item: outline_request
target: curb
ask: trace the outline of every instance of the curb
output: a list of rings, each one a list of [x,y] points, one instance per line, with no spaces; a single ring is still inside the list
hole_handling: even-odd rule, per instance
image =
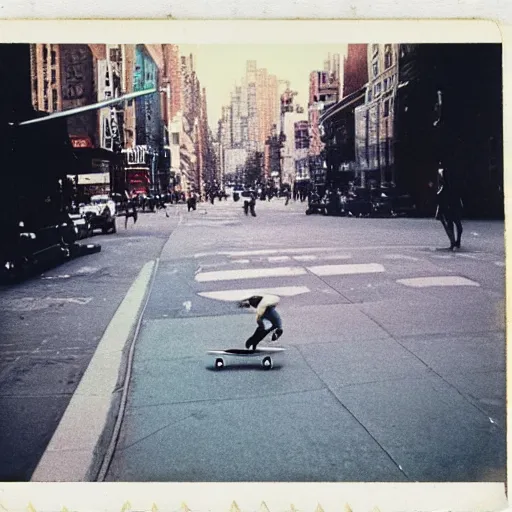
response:
[[[127,371],[128,354],[145,302],[156,266],[155,260],[145,264],[134,281],[109,324],[50,442],[36,468],[31,478],[31,482],[82,482],[95,481],[111,438],[119,411],[124,381]]]

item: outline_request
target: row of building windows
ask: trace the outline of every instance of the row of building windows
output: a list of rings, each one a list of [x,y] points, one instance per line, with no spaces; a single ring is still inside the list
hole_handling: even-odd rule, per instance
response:
[[[46,64],[47,64],[48,60],[48,47],[45,45],[43,48],[43,63]],[[50,55],[51,63],[52,67],[54,65],[56,65],[56,51],[52,50],[51,50]]]
[[[372,47],[372,70],[374,79],[379,75],[379,64],[378,59],[379,45],[375,43]],[[389,69],[393,64],[393,53],[391,44],[384,44],[384,70]]]
[[[395,82],[397,76],[393,75],[380,82],[376,83],[373,87],[368,89],[367,98],[367,102],[371,102],[373,98],[378,98],[381,93],[385,92],[391,88]]]

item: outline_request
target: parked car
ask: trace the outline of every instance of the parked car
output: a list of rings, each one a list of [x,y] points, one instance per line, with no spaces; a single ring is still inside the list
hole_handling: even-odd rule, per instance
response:
[[[79,240],[92,236],[93,231],[89,220],[89,216],[78,212],[76,213],[70,213],[70,217],[73,223],[76,235]]]
[[[101,229],[104,234],[111,232],[112,233],[116,233],[116,203],[107,195],[93,195],[90,204],[80,206],[80,214],[84,215],[84,216],[90,224],[91,230],[97,229]]]
[[[390,217],[394,215],[393,210],[393,193],[392,189],[377,188],[371,190],[371,202],[372,208],[371,215],[378,217]]]
[[[308,203],[308,207],[305,213],[308,215],[319,213],[325,215],[327,214],[327,203],[325,199],[321,197],[317,194],[312,194],[309,199]]]
[[[371,216],[373,209],[370,190],[368,189],[361,188],[359,189],[354,189],[348,193],[347,200],[345,206],[345,210],[349,216],[361,217],[366,216]]]
[[[416,207],[412,198],[409,194],[403,194],[394,188],[378,188],[372,190],[372,202],[373,210],[372,214],[376,216],[384,216],[395,217],[401,215],[413,215],[416,211]]]

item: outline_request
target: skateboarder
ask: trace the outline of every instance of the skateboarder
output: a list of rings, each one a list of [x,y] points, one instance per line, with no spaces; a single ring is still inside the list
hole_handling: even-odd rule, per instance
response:
[[[463,206],[461,198],[450,181],[449,176],[443,168],[438,169],[439,177],[439,189],[437,195],[437,209],[435,218],[441,221],[450,242],[450,246],[449,250],[453,251],[455,248],[459,249],[461,245],[461,236],[463,231],[461,219]],[[455,238],[454,225],[456,226],[457,235]]]
[[[270,332],[275,331],[272,336],[272,341],[276,341],[283,333],[281,317],[275,308],[279,302],[279,297],[272,295],[265,295],[263,296],[253,296],[247,299],[240,301],[239,307],[246,308],[252,307],[256,309],[257,321],[258,327],[250,338],[246,341],[245,346],[248,350],[251,346],[254,351],[257,346]],[[271,322],[271,327],[267,329],[264,324],[264,320]]]

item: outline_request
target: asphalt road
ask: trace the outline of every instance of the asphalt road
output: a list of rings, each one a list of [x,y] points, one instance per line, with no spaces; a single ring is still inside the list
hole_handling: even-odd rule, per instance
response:
[[[102,244],[102,252],[67,262],[19,285],[0,287],[0,481],[25,481],[29,480],[61,418],[108,324],[142,266],[149,260],[157,258],[169,236],[178,223],[180,207],[169,207],[170,218],[162,212],[141,214],[135,226],[130,218],[128,228],[124,229],[124,222],[118,222],[118,234],[96,236],[80,243],[95,242]]]
[[[502,222],[466,222],[462,250],[455,254],[434,250],[448,244],[439,222],[429,219],[355,219],[304,215],[304,205],[275,201],[257,204],[257,218],[245,217],[238,202],[202,206],[184,217],[162,250],[156,277],[137,342],[130,390],[119,442],[106,480],[113,481],[396,481],[504,481],[506,464],[505,433],[504,246]],[[256,367],[237,366],[214,372],[207,350],[242,346],[255,327],[254,313],[236,309],[234,299],[261,288],[278,294],[285,332],[278,345],[287,349],[278,365],[268,373]]]

